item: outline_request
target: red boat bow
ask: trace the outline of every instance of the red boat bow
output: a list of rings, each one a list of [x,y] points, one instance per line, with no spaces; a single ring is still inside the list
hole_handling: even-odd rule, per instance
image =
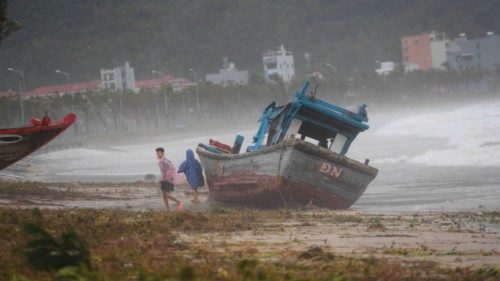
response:
[[[76,116],[74,113],[70,113],[58,121],[52,122],[48,119],[44,119],[44,121],[33,119],[31,126],[16,128],[0,129],[0,170],[20,160],[43,146],[56,137],[76,121]]]

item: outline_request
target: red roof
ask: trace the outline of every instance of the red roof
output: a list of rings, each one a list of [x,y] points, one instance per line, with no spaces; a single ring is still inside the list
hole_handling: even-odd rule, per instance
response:
[[[18,92],[11,91],[0,91],[0,97],[10,97],[18,94],[16,93]]]
[[[31,91],[25,93],[22,95],[28,97],[37,96],[44,96],[49,94],[58,93],[62,94],[69,93],[82,92],[88,90],[95,90],[100,89],[101,81],[97,80],[97,81],[78,83],[58,85],[54,85],[46,86],[39,87]]]
[[[100,79],[95,81],[69,84],[57,85],[42,86],[30,91],[23,93],[23,97],[47,96],[46,95],[58,93],[58,94],[62,94],[79,92],[83,92],[87,90],[96,90],[100,89],[101,83]],[[141,88],[158,88],[164,85],[173,84],[178,87],[188,86],[192,84],[190,81],[182,78],[175,78],[169,75],[167,75],[164,77],[156,79],[144,80],[135,81],[135,87],[140,89]],[[4,92],[0,92],[0,97],[6,97],[10,96],[17,95],[17,92],[10,91]]]
[[[170,83],[173,79],[174,78],[168,75],[167,76],[160,78],[156,79],[144,80],[135,81],[135,87],[140,89],[143,88],[157,88],[163,86],[161,85],[166,85]]]

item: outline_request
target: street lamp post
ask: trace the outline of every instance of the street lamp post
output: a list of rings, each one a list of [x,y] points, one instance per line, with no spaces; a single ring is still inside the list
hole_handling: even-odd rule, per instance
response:
[[[197,110],[198,116],[200,113],[200,109],[199,96],[199,92],[198,79],[197,72],[192,68],[190,68],[190,71],[193,72],[194,77],[196,84],[196,96]]]
[[[67,72],[62,71],[58,69],[57,70],[56,68],[55,73],[63,74],[62,75],[66,76],[68,84],[72,83],[71,82],[69,73]]]
[[[23,125],[27,124],[26,123],[25,113],[24,111],[23,96],[22,94],[25,90],[25,79],[23,71],[17,70],[12,68],[8,68],[7,70],[18,74],[20,75],[21,79],[19,83],[19,98],[21,113],[21,120]]]
[[[167,95],[167,91],[168,90],[164,89],[163,94],[164,101],[165,113],[167,121],[168,123],[168,112]],[[152,70],[153,78],[155,74],[159,76],[160,78],[164,76],[165,75],[161,72],[154,70]]]

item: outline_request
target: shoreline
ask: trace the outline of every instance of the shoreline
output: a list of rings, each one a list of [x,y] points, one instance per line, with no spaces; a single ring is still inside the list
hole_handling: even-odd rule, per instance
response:
[[[117,209],[141,211],[155,210],[159,211],[164,210],[164,204],[162,200],[160,190],[157,182],[140,180],[130,181],[97,182],[85,181],[57,182],[46,181],[42,182],[36,181],[10,181],[0,180],[0,208],[22,208],[59,209]],[[493,212],[500,212],[500,206],[490,207],[480,205],[474,208],[460,209],[419,209],[415,210],[405,209],[385,209],[381,207],[360,208],[355,204],[346,210],[338,210],[366,213],[376,215],[384,215],[399,214],[403,215],[420,214],[472,213]],[[201,204],[191,204],[192,190],[184,183],[176,186],[172,195],[184,201],[187,211],[205,211],[220,208],[231,210],[236,210],[248,208],[265,211],[270,209],[256,208],[252,206],[238,206],[225,204],[217,202],[208,202],[208,187],[202,187],[199,191]],[[316,210],[329,210],[312,206],[295,205],[279,209],[284,210],[301,211]]]

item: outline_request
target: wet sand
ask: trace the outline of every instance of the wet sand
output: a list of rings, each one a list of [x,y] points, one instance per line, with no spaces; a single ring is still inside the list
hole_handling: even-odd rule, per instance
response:
[[[309,221],[273,221],[255,229],[228,234],[216,233],[201,236],[179,233],[181,240],[202,245],[208,244],[215,251],[240,251],[249,248],[261,253],[271,252],[302,251],[319,246],[325,251],[357,258],[371,256],[393,260],[432,261],[444,266],[454,267],[477,266],[500,266],[500,240],[498,215],[495,222],[477,221],[484,215],[480,213],[449,213],[399,214],[379,214],[351,211],[332,211],[319,210],[307,212],[314,218]],[[315,215],[323,218],[315,221]],[[335,220],[340,217],[340,222]]]
[[[112,183],[42,183],[38,182],[32,183],[28,183],[20,184],[15,193],[10,194],[4,190],[3,194],[0,193],[0,207],[33,208],[65,209],[66,208],[122,209],[135,210],[164,210],[165,208],[158,183],[154,182]],[[201,204],[192,204],[190,200],[194,198],[192,190],[186,186],[182,185],[176,187],[172,195],[185,203],[185,210],[207,210],[211,205],[207,203],[208,192],[207,187],[199,191]],[[176,207],[171,201],[171,208]],[[14,181],[11,185],[16,185]],[[215,206],[218,204],[211,204]]]

